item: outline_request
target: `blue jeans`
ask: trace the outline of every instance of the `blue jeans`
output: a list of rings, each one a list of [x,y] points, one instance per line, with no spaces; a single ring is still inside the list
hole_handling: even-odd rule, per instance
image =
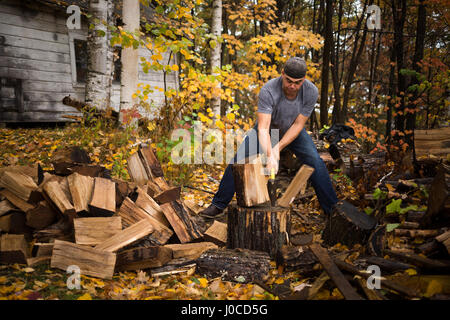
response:
[[[331,181],[326,165],[320,157],[316,148],[311,138],[304,128],[297,137],[287,147],[300,159],[302,163],[313,167],[315,170],[310,178],[313,187],[316,193],[319,203],[326,214],[330,214],[334,205],[338,200]],[[228,164],[220,183],[219,188],[211,203],[218,208],[225,209],[234,196],[235,192],[234,180],[232,172],[232,165]],[[255,148],[254,144],[250,145],[250,141],[258,141],[257,134],[256,127],[249,131],[233,160],[236,163],[239,154],[239,160],[244,156],[247,157],[255,154],[260,153],[259,142],[257,142]],[[272,141],[272,146],[277,142]]]

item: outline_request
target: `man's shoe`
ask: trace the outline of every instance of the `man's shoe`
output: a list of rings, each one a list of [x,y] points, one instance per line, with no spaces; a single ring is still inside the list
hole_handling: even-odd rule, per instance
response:
[[[209,207],[199,213],[200,216],[207,218],[216,218],[222,215],[224,210],[219,208],[218,208],[212,204]]]

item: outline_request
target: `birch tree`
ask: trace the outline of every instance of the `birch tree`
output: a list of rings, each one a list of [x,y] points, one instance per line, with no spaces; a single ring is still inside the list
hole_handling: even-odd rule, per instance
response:
[[[88,69],[87,73],[85,97],[86,103],[100,110],[105,110],[110,104],[113,61],[113,50],[109,43],[110,34],[107,28],[107,24],[113,24],[113,0],[89,0],[89,11],[91,15],[91,24],[88,35],[87,44],[88,61],[87,62]]]
[[[211,28],[211,32],[215,38],[210,41],[211,49],[211,69],[212,75],[219,75],[215,71],[216,68],[221,68],[221,46],[218,40],[221,35],[222,23],[222,0],[214,0],[213,3],[212,17]],[[216,116],[220,117],[221,113],[221,103],[220,94],[215,94],[211,101],[211,108],[213,112]],[[221,84],[218,80],[217,88],[221,89]]]

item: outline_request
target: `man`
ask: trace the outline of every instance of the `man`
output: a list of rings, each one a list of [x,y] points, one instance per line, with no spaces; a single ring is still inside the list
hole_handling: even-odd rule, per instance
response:
[[[313,110],[318,97],[318,89],[313,83],[305,78],[307,70],[306,62],[300,57],[294,57],[287,60],[280,77],[270,80],[261,88],[258,98],[257,123],[244,139],[233,161],[239,161],[239,155],[246,157],[262,151],[267,157],[266,168],[269,173],[273,167],[277,172],[280,153],[285,147],[289,149],[304,163],[316,169],[310,178],[322,208],[327,215],[331,213],[332,207],[338,200],[330,179],[328,171],[323,161],[320,157],[312,140],[304,128],[306,122]],[[235,189],[231,163],[224,172],[219,188],[212,201],[211,205],[200,213],[202,216],[213,218],[222,213],[234,196]]]

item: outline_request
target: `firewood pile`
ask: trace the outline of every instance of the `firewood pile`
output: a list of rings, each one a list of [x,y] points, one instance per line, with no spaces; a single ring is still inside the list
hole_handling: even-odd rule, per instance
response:
[[[111,179],[109,171],[103,167],[89,164],[90,160],[86,152],[75,147],[57,152],[52,159],[54,171],[45,173],[40,166],[13,166],[2,168],[0,174],[0,262],[27,264],[31,266],[49,262],[51,267],[66,271],[69,266],[78,266],[83,274],[111,280],[115,271],[146,269],[152,268],[154,274],[168,273],[190,265],[206,250],[218,248],[226,243],[226,224],[217,222],[207,230],[196,222],[198,208],[194,203],[180,199],[180,187],[172,186],[165,180],[160,164],[150,146],[140,145],[139,150],[128,160],[128,169],[133,182]]]

